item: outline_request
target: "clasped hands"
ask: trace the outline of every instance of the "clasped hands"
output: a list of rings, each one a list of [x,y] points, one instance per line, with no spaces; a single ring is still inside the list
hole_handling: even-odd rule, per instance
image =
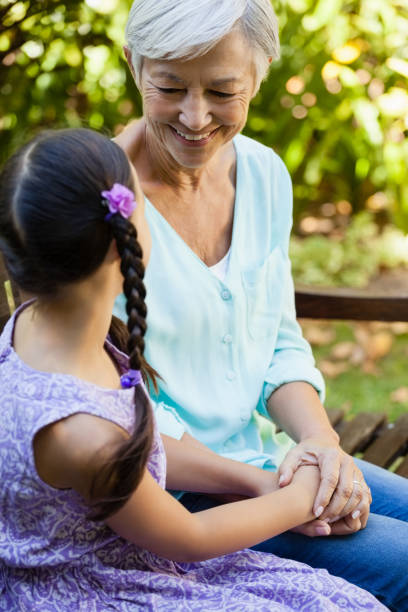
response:
[[[354,462],[352,457],[343,451],[339,446],[318,437],[311,437],[303,440],[288,452],[278,470],[279,486],[283,487],[288,485],[297,469],[303,465],[317,465],[320,469],[321,480],[313,508],[316,519],[291,530],[308,536],[345,535],[353,533],[365,527],[368,519],[370,505],[372,501],[371,493],[361,472]]]

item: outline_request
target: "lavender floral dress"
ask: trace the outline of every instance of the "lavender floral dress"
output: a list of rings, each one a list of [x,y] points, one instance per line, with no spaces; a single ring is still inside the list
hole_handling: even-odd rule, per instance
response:
[[[201,563],[179,564],[163,559],[124,540],[102,523],[86,520],[87,507],[78,494],[71,490],[56,490],[40,480],[35,467],[32,443],[37,432],[46,425],[78,412],[89,413],[112,421],[129,431],[133,421],[132,389],[107,390],[67,375],[42,373],[25,365],[13,350],[12,343],[15,315],[7,324],[0,338],[0,383],[1,395],[0,440],[0,609],[9,612],[94,612],[150,610],[167,612],[175,610],[190,611],[268,612],[277,610],[322,611],[387,610],[377,600],[365,591],[327,573],[290,560],[248,550]],[[165,487],[165,457],[160,438],[156,434],[148,468],[161,487]],[[126,369],[126,357],[107,342],[107,347],[122,368]]]

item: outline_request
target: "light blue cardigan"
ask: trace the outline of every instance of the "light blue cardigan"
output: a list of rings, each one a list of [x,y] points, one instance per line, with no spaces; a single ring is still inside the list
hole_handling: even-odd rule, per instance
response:
[[[282,450],[275,438],[269,441],[267,452],[262,443],[254,410],[267,417],[266,402],[271,393],[282,384],[293,381],[307,381],[323,395],[324,385],[321,375],[315,367],[310,347],[303,338],[295,316],[293,287],[288,256],[288,244],[292,221],[292,191],[290,177],[281,159],[270,149],[242,135],[233,138],[237,156],[237,185],[230,261],[225,283],[221,282],[180,237],[150,202],[146,200],[146,215],[151,230],[153,247],[146,275],[148,318],[148,331],[146,337],[146,359],[163,376],[158,396],[153,396],[160,431],[179,439],[185,430],[220,454],[275,471],[282,458]],[[123,294],[116,302],[114,314],[126,319]],[[303,405],[299,397],[299,413]]]

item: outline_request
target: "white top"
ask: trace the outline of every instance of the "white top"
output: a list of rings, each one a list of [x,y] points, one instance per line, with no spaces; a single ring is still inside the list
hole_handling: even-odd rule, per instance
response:
[[[219,262],[214,265],[209,267],[212,272],[221,282],[225,282],[227,274],[231,251],[230,247],[226,254]]]

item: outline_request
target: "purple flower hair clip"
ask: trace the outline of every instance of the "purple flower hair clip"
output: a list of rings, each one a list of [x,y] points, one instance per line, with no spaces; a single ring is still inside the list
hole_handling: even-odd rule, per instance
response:
[[[140,370],[130,369],[127,373],[123,374],[120,379],[121,385],[124,388],[130,388],[136,386],[142,382],[142,375]]]
[[[108,207],[110,212],[106,215],[105,219],[108,220],[115,214],[119,213],[125,218],[129,218],[137,206],[133,192],[125,186],[119,183],[115,183],[110,191],[102,191],[102,204]]]

